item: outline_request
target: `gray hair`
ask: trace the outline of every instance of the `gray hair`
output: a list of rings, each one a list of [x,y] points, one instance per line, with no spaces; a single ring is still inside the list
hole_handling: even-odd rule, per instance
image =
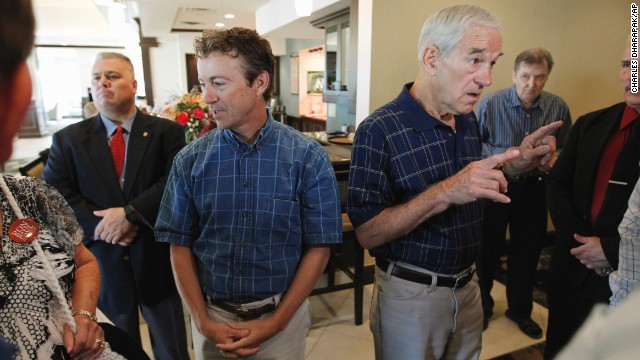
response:
[[[462,38],[465,32],[471,27],[478,26],[501,30],[501,23],[497,18],[487,11],[477,6],[471,5],[456,5],[443,9],[429,17],[425,22],[421,31],[418,44],[418,61],[421,62],[424,51],[428,46],[433,45],[437,46],[443,57],[447,58],[453,49]]]
[[[516,58],[514,62],[514,70],[516,73],[519,69],[522,63],[529,64],[538,64],[542,65],[546,62],[548,69],[549,73],[551,72],[554,62],[550,52],[545,49],[541,48],[530,48],[520,53]]]
[[[101,52],[96,55],[96,57],[95,61],[101,60],[104,59],[118,59],[123,61],[127,63],[130,71],[131,76],[135,79],[134,67],[129,57],[121,53],[115,52]]]

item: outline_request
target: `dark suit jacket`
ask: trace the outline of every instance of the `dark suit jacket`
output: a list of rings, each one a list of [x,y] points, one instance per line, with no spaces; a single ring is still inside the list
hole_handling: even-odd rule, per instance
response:
[[[44,180],[59,190],[73,209],[84,231],[84,242],[100,263],[102,283],[98,306],[108,315],[129,313],[136,302],[152,305],[176,292],[170,261],[168,244],[154,242],[153,228],[166,182],[174,157],[185,144],[184,129],[178,124],[169,120],[146,115],[138,111],[129,135],[124,186],[121,190],[114,168],[105,129],[99,115],[69,126],[54,134],[51,150],[43,175]],[[150,226],[141,223],[136,240],[128,247],[93,240],[94,229],[101,219],[93,215],[93,211],[126,205],[130,204],[139,211]]]
[[[573,239],[574,233],[586,236],[599,236],[607,259],[613,267],[617,268],[620,237],[618,231],[618,226],[628,206],[628,199],[638,179],[640,155],[640,124],[636,124],[632,134],[619,155],[613,170],[611,180],[627,183],[625,185],[609,184],[602,207],[595,224],[591,224],[590,211],[594,186],[601,155],[613,131],[618,128],[626,103],[620,103],[613,106],[587,114],[578,119],[571,130],[569,137],[555,165],[547,176],[547,204],[557,235],[551,267],[553,271],[552,276],[557,276],[565,283],[573,287],[580,286],[584,281],[589,270],[569,253],[570,249],[582,245]]]

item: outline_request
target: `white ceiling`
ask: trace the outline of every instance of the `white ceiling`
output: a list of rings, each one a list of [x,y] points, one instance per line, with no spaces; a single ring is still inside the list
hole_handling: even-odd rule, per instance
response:
[[[202,29],[215,27],[215,23],[223,22],[226,28],[238,26],[256,29],[256,10],[274,1],[280,4],[283,0],[118,0],[126,6],[127,17],[140,17],[142,34],[146,37],[159,37],[176,32],[171,30],[194,31],[199,33]],[[108,23],[106,7],[96,5],[93,0],[33,0],[37,23],[37,44],[56,44],[65,43],[99,45],[105,43],[112,43],[116,37]],[[333,1],[332,5],[316,11],[309,17],[295,19],[263,36],[287,38],[322,38],[323,32],[310,25],[310,21],[349,6],[349,0]],[[224,19],[226,13],[234,13],[235,19]],[[324,0],[316,0],[316,5]]]

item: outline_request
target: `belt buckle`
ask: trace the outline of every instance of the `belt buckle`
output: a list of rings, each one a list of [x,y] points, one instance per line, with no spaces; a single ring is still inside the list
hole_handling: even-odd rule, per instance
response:
[[[235,315],[239,316],[240,317],[246,316],[250,314],[251,309],[241,308],[243,307],[237,307],[235,310]]]

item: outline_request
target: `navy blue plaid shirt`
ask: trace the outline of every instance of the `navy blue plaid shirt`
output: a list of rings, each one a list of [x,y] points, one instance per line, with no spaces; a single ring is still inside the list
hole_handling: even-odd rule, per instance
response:
[[[240,140],[229,130],[216,129],[186,146],[175,158],[160,208],[155,230],[158,241],[191,247],[196,259],[200,282],[204,293],[215,299],[238,303],[257,301],[286,291],[296,272],[304,245],[340,243],[342,239],[341,213],[337,183],[327,152],[316,141],[285,125],[278,123],[270,116],[252,147]]]
[[[481,147],[477,122],[473,113],[456,116],[456,131],[431,116],[414,100],[409,91],[412,84],[407,84],[397,98],[374,112],[359,125],[354,139],[348,195],[348,212],[353,225],[357,227],[371,219],[387,208],[405,203],[417,196],[431,186],[453,175],[470,163],[480,159]],[[408,234],[371,250],[371,255],[391,260],[402,261],[437,273],[456,274],[473,265],[480,242],[480,232],[482,217],[482,207],[479,201],[463,205],[455,205],[420,224]]]
[[[476,109],[476,114],[480,125],[482,142],[482,158],[505,152],[510,147],[520,145],[525,137],[543,126],[558,120],[563,120],[563,126],[553,134],[556,138],[556,145],[558,149],[562,149],[572,126],[571,114],[567,105],[561,98],[553,94],[543,91],[528,111],[524,108],[516,93],[515,84],[511,87],[491,93],[482,98]]]

